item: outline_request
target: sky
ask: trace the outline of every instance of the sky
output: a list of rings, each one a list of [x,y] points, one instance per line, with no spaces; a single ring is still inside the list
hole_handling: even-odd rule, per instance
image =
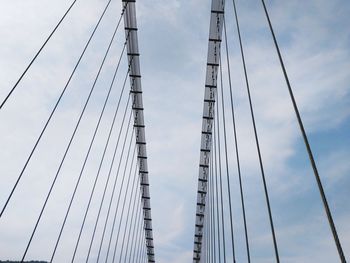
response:
[[[177,263],[191,261],[192,257],[196,197],[207,46],[211,0],[150,0],[137,2],[138,26],[150,183],[156,262]],[[350,205],[349,200],[350,174],[350,49],[350,4],[344,0],[327,1],[323,0],[266,1],[295,95],[314,154],[346,257],[350,256]],[[249,0],[237,2],[259,136],[280,254],[282,262],[338,262],[337,253],[289,97],[260,1]],[[87,0],[78,2],[0,113],[0,205],[4,202],[77,59],[105,4],[106,0]],[[53,121],[34,155],[6,213],[0,221],[0,259],[17,259],[22,253],[46,192],[51,181],[74,125],[87,95],[121,10],[120,1],[112,1],[111,6],[64,98]],[[232,76],[237,114],[238,137],[241,148],[242,171],[252,258],[254,262],[272,262],[274,257],[272,243],[255,146],[231,1],[226,2],[226,15]],[[70,1],[15,0],[3,3],[0,12],[0,101],[5,96],[69,5]],[[123,30],[119,30],[94,95],[81,124],[78,137],[75,141],[28,255],[29,259],[48,260],[62,217],[79,170],[101,108],[113,70],[125,38]],[[64,263],[72,249],[70,234],[76,233],[87,198],[92,178],[97,168],[114,106],[109,103],[76,201],[55,260]],[[231,153],[229,162],[237,248],[237,262],[245,262],[246,258],[235,156]],[[116,81],[120,87],[127,69],[124,59]],[[110,97],[116,102],[119,91],[114,88]],[[229,135],[229,152],[234,150],[232,135]],[[224,80],[227,89],[227,69],[224,68]],[[78,257],[82,262],[85,242]],[[228,131],[232,130],[228,113]]]

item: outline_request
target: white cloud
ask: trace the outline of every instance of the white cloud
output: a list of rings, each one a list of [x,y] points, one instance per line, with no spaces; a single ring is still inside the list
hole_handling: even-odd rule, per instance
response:
[[[138,2],[138,17],[148,147],[151,190],[157,261],[174,263],[190,261],[192,256],[195,202],[197,182],[201,117],[210,1],[167,1]],[[337,258],[315,186],[286,88],[259,3],[250,1],[238,3],[242,21],[242,29],[258,129],[282,257],[285,262],[329,262]],[[349,255],[348,226],[349,210],[343,188],[347,187],[349,147],[340,148],[332,134],[342,128],[349,119],[349,35],[347,11],[350,5],[341,1],[310,1],[301,5],[298,1],[269,3],[271,13],[288,71],[307,130],[311,137],[315,135],[324,136],[315,148],[320,170],[325,182],[345,251]],[[31,148],[81,49],[103,7],[104,1],[83,1],[71,14],[69,22],[63,25],[28,74],[0,115],[0,172],[2,179],[0,199],[2,203]],[[59,161],[55,156],[62,153],[98,66],[90,61],[99,61],[105,47],[120,8],[118,3],[108,15],[102,31],[88,53],[81,70],[73,82],[65,100],[65,108],[61,108],[26,173],[13,202],[17,206],[10,209],[0,224],[0,255],[7,257],[19,256],[26,242],[40,204]],[[37,1],[13,1],[2,7],[0,15],[0,58],[1,83],[0,98],[4,96],[61,15],[69,3]],[[271,262],[272,248],[256,154],[240,59],[232,16],[231,3],[228,3],[228,22],[233,80],[237,109],[237,119],[247,206],[247,215],[252,243],[252,253],[256,262]],[[72,149],[51,203],[42,224],[30,255],[45,259],[50,252],[62,215],[80,167],[99,112],[99,105],[105,93],[102,89],[93,100],[87,113],[89,117],[83,121],[80,135]],[[102,149],[108,121],[112,117],[110,112],[102,124],[99,138],[79,194],[79,203],[85,203]],[[237,235],[238,240],[243,241],[237,176],[234,155],[230,162]],[[58,259],[65,260],[65,251],[71,251],[69,233],[75,233],[83,211],[80,205],[76,205],[77,212],[72,215]],[[232,126],[229,111],[229,98],[226,90],[229,149],[233,153]],[[104,76],[111,72],[118,53],[116,47],[112,52],[115,57],[107,62],[108,68]],[[239,246],[238,258],[244,261],[244,247]],[[306,245],[298,244],[306,234],[310,242]],[[117,41],[122,42],[124,35],[122,31]],[[115,101],[117,96],[116,90],[111,98]],[[81,254],[88,247],[84,242]],[[105,164],[102,174],[106,174],[107,168]],[[24,201],[27,210],[21,210]],[[88,219],[91,230],[92,217]],[[336,145],[330,148],[328,142]],[[99,185],[101,189],[104,178]]]

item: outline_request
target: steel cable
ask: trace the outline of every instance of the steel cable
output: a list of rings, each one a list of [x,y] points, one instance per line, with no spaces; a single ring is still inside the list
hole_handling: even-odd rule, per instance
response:
[[[45,199],[45,201],[41,210],[30,238],[22,258],[22,262],[24,260],[29,248],[33,238],[46,206],[56,182],[64,162],[69,151],[71,145],[74,139],[79,126],[86,109],[96,85],[97,81],[99,78],[100,74],[110,50],[111,46],[113,42],[118,28],[120,23],[118,23],[116,27],[112,37],[109,43],[108,47],[98,71],[93,84],[91,88],[88,96],[86,100],[83,108],[79,117],[76,125],[70,139],[65,151],[53,181],[51,185],[48,193]]]
[[[341,262],[346,263],[345,255],[342,248],[331,212],[328,203],[321,179],[319,175],[315,160],[312,151],[301,117],[294,95],[289,79],[282,57],[279,47],[269,15],[264,0],[261,0],[266,17],[277,53],[279,60],[283,73],[288,89],[289,93],[293,106],[304,142],[314,174],[318,187],[324,207],[327,217],[332,233],[338,252]]]
[[[83,229],[84,229],[85,224],[87,216],[95,190],[100,173],[105,156],[110,140],[113,129],[118,111],[120,103],[119,99],[118,103],[109,132],[107,140],[104,149],[96,176],[94,182],[92,190],[91,190],[89,199],[88,204],[86,208],[82,224],[80,228],[78,239],[77,239],[71,262],[75,262],[74,261],[79,244]],[[118,147],[119,141],[124,125],[126,114],[127,112],[130,99],[130,95],[129,94],[128,98],[124,112],[122,121],[121,126],[119,130],[118,137],[115,148],[114,153],[112,160],[112,163],[115,157],[116,150]],[[122,92],[124,91],[125,83],[124,81],[124,84]],[[109,180],[109,176],[107,180],[108,182]],[[121,95],[120,98],[121,100]]]
[[[20,82],[39,55],[46,45],[58,28],[61,24],[65,18],[77,1],[78,0],[74,0],[62,17],[59,21],[58,23],[39,49],[26,68],[10,91],[2,102],[0,106],[0,111],[9,98],[17,87]]]
[[[101,21],[105,14],[108,8],[111,1],[112,0],[109,0],[95,27],[86,44],[68,80],[66,83],[64,88],[61,93],[44,126],[40,133],[40,134],[33,147],[15,183],[2,209],[0,214],[0,218],[2,217],[4,212],[18,185],[18,184],[22,177],[26,168],[28,165],[36,149],[54,114],[62,98],[66,91],[69,84],[70,84],[71,80],[75,73],[91,41],[96,31],[99,26]]]

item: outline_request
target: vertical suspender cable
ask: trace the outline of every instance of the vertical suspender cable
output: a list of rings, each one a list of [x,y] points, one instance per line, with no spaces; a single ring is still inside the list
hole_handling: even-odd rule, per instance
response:
[[[315,177],[324,207],[327,217],[333,236],[338,252],[341,262],[345,263],[346,261],[345,257],[338,235],[332,216],[328,203],[318,171],[314,157],[312,151],[301,117],[294,95],[284,63],[282,57],[279,47],[272,25],[264,0],[261,0],[264,10],[267,19],[274,43],[278,56],[279,60],[284,76],[292,103],[302,135],[310,161]]]

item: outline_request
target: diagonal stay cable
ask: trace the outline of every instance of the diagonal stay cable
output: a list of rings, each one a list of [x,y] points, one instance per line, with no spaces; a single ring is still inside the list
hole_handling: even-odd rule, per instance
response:
[[[225,229],[224,210],[223,193],[222,172],[221,165],[222,167],[221,154],[221,149],[220,130],[220,123],[219,104],[219,100],[216,104],[216,114],[217,118],[216,119],[217,123],[216,127],[217,131],[216,135],[217,137],[217,144],[218,162],[219,176],[220,196],[221,216],[222,229],[223,247],[223,259],[224,263],[226,263],[226,248]],[[214,124],[214,128],[215,130],[215,126]]]
[[[58,244],[60,240],[65,224],[70,211],[71,206],[75,197],[76,192],[79,186],[81,179],[83,173],[88,159],[94,142],[97,134],[98,129],[99,129],[102,118],[104,114],[107,103],[110,97],[110,94],[112,90],[113,85],[115,81],[116,75],[118,71],[122,57],[124,53],[126,45],[126,42],[125,42],[115,70],[114,75],[109,88],[108,93],[106,98],[102,109],[92,138],[87,152],[77,181],[72,195],[70,201],[69,205],[66,212],[64,220],[61,227],[59,235],[56,242],[54,250],[52,254],[50,262],[52,262],[57,249]],[[120,102],[121,97],[123,94],[124,89],[125,85],[124,85],[121,92],[119,100]]]
[[[206,202],[205,219],[204,229],[205,237],[205,259],[207,263],[209,262],[210,255],[209,240],[210,236],[209,235],[209,204],[208,200],[209,196],[208,194],[209,190],[208,191],[206,197]],[[207,183],[207,189],[209,189],[209,186]]]
[[[4,106],[7,101],[17,87],[20,82],[39,55],[49,41],[61,24],[70,11],[73,7],[77,1],[78,0],[74,0],[62,17],[57,24],[53,30],[44,42],[42,46],[40,48],[27,66],[24,71],[16,82],[14,86],[12,87],[10,91],[2,102],[0,106],[0,110]]]
[[[87,98],[83,108],[76,125],[70,139],[68,144],[55,176],[53,181],[50,187],[49,191],[47,195],[39,216],[37,220],[29,241],[23,256],[21,260],[24,260],[37,228],[40,221],[49,199],[56,182],[59,175],[64,162],[69,151],[71,145],[74,139],[79,126],[86,109],[96,85],[97,81],[99,78],[102,69],[104,65],[114,39],[118,28],[119,26],[119,22],[117,26],[118,27],[116,27],[111,40],[109,44],[106,52],[97,74],[95,78],[94,82]]]
[[[147,259],[148,258],[147,255],[147,248],[145,238],[146,238],[145,235],[145,231],[142,231],[142,240],[140,254],[140,262],[146,262],[144,263],[148,262]]]
[[[218,240],[217,238],[218,246],[218,254],[219,262],[221,262],[221,253],[222,249],[221,245],[220,226],[220,222],[219,203],[219,197],[218,178],[218,171],[217,173],[218,168],[217,159],[217,147],[216,142],[217,144],[216,135],[215,121],[214,123],[213,134],[214,144],[213,142],[214,156],[214,173],[213,175],[215,179],[215,188],[216,206],[216,220],[217,230],[217,234]]]
[[[137,200],[138,194],[137,196],[137,192],[138,191],[135,191],[133,204],[132,207],[130,222],[129,226],[128,235],[126,243],[126,247],[124,261],[122,262],[126,262],[127,258],[127,256],[129,249],[129,245],[131,233],[132,225],[133,227],[133,222],[136,217],[135,216],[135,207],[136,209],[139,208],[135,206]],[[136,189],[137,190],[138,185],[139,185],[140,178],[138,175]],[[126,227],[128,224],[129,219],[127,216]],[[129,207],[132,200],[132,197],[130,196],[131,201],[130,199],[129,205]],[[122,250],[121,257],[122,257],[123,252]],[[123,243],[124,245],[124,240]]]
[[[141,195],[140,191],[138,191],[137,210],[136,212],[137,214],[135,218],[133,233],[132,240],[131,248],[129,254],[129,258],[128,262],[130,263],[133,255],[133,253],[136,249],[137,245],[137,232],[140,225],[139,223],[138,225],[138,221],[142,215],[142,210],[140,199],[141,201]],[[136,190],[139,189],[138,187]]]
[[[233,130],[234,141],[237,166],[237,170],[239,179],[240,195],[241,199],[242,213],[244,225],[245,237],[247,256],[248,263],[250,263],[250,250],[249,245],[248,230],[246,217],[244,197],[242,178],[241,171],[239,152],[236,121],[235,113],[233,96],[231,76],[230,62],[227,35],[226,25],[225,18],[224,19],[223,25],[224,27],[224,36],[225,42],[226,58],[228,70],[228,76],[230,96],[231,112],[232,116]],[[236,18],[236,24],[238,24],[237,16],[235,16]],[[236,15],[235,3],[234,4],[234,10]]]
[[[210,189],[211,203],[211,215],[212,233],[212,240],[213,246],[212,244],[213,250],[213,254],[212,252],[213,258],[213,262],[216,262],[216,244],[215,240],[217,240],[216,237],[216,231],[215,212],[215,202],[214,197],[215,199],[214,192],[214,180],[213,178],[214,174],[213,167],[214,163],[213,161],[214,157],[213,153],[211,156],[210,167],[210,177],[209,184],[211,185]]]
[[[137,261],[135,262],[142,262],[142,253],[145,247],[146,247],[145,238],[145,233],[144,229],[145,226],[143,217],[141,217],[141,223],[143,227],[143,228],[141,228],[140,236],[140,240],[139,245],[140,243],[139,250],[137,256]],[[113,261],[112,263],[114,263]],[[141,201],[142,203],[142,200]]]
[[[141,262],[142,251],[144,247],[143,244],[144,244],[143,240],[144,234],[144,228],[141,228],[140,236],[140,240],[138,248],[138,252],[136,258],[137,258],[136,262]],[[141,225],[144,226],[144,221],[142,217],[141,218]]]
[[[130,262],[129,260],[129,263],[137,262],[140,262],[139,258],[140,258],[139,256],[141,249],[143,239],[144,227],[143,213],[141,193],[141,190],[140,187],[138,192],[139,194],[139,202],[141,207],[140,210],[139,226],[139,230],[137,243],[135,255],[133,255],[133,260]],[[112,262],[114,263],[113,260]],[[135,260],[136,258],[136,262]]]
[[[224,143],[224,148],[226,169],[227,185],[228,196],[229,206],[230,224],[231,236],[231,240],[233,257],[233,261],[236,262],[235,250],[234,243],[234,227],[233,222],[231,193],[231,189],[230,178],[229,169],[228,156],[227,143],[226,124],[225,109],[224,96],[223,91],[224,93],[223,84],[223,79],[222,68],[221,53],[220,55],[220,90],[221,96],[222,116],[223,123]],[[219,96],[219,91],[218,94]]]
[[[269,15],[264,0],[261,0],[267,20],[269,25],[270,31],[272,35],[274,43],[278,56],[279,60],[284,76],[288,89],[289,93],[293,106],[304,142],[310,161],[318,187],[324,207],[327,217],[333,236],[338,252],[341,262],[346,263],[345,255],[343,251],[333,219],[323,187],[321,179],[319,175],[315,160],[313,154],[303,123],[293,92],[289,79],[282,57],[279,47]]]
[[[139,250],[139,246],[140,242],[138,242],[141,238],[141,232],[143,231],[142,226],[143,220],[142,215],[141,198],[141,193],[139,189],[139,219],[137,228],[136,232],[135,249],[133,250],[132,257],[132,261],[130,257],[129,259],[129,263],[131,263],[135,262],[135,257],[136,257]]]
[[[98,213],[95,222],[93,233],[91,238],[87,256],[86,258],[86,262],[88,262],[90,255],[97,228],[101,213],[105,198],[106,192],[110,177],[114,165],[115,155],[117,150],[116,146],[112,161],[110,165],[110,166],[108,174],[108,179],[106,182],[102,198],[100,204]],[[128,138],[130,127],[131,122],[132,110],[130,113],[127,130],[126,131],[122,148],[119,160],[118,168],[116,174],[113,185],[112,191],[112,195],[113,197],[114,193],[119,173],[120,168],[124,155],[125,146]],[[135,133],[131,132],[131,137],[128,152],[130,151],[131,144],[134,134]]]
[[[137,201],[137,197],[141,198],[140,193],[138,196],[137,194],[138,192],[136,191],[135,193],[135,199],[134,201],[132,214],[130,227],[129,230],[128,238],[127,242],[127,246],[125,254],[124,262],[128,261],[127,260],[127,256],[128,252],[129,251],[129,260],[130,262],[131,252],[133,248],[133,247],[130,248],[130,251],[128,249],[129,247],[129,242],[131,235],[132,235],[132,240],[131,243],[133,242],[135,229],[136,225],[137,215],[139,214],[140,208],[141,203]],[[136,211],[134,214],[135,201],[137,204]],[[131,233],[131,228],[133,224],[133,234],[132,234]],[[137,183],[139,183],[140,176],[138,179]],[[136,190],[139,188],[136,185]],[[135,222],[133,223],[132,222],[133,220]],[[136,212],[136,216],[135,215]],[[130,245],[132,246],[132,244]]]
[[[130,249],[128,258],[129,258],[128,262],[130,263],[133,256],[133,254],[136,249],[137,242],[136,244],[137,238],[137,233],[139,226],[138,221],[141,215],[141,204],[142,203],[138,202],[135,220],[132,237],[132,242],[131,249]],[[139,197],[140,199],[140,194]]]
[[[121,194],[122,191],[120,190],[116,207],[113,220],[111,232],[109,239],[108,245],[105,262],[109,261],[108,260],[111,243],[113,236],[116,220],[119,207],[120,200]],[[123,215],[125,207],[126,201],[126,194],[125,194],[122,207],[121,215]],[[128,181],[127,184],[127,190],[128,188],[130,179],[132,171],[132,165],[130,168]],[[118,233],[116,237],[117,242],[118,242],[120,227],[120,225],[119,224]],[[137,171],[137,162],[135,168],[135,174]],[[122,221],[122,217],[119,221],[121,223]],[[133,185],[132,190],[134,186],[134,182],[133,180]],[[135,176],[136,178],[136,175]]]
[[[263,183],[264,191],[267,207],[268,212],[271,231],[273,242],[275,254],[276,262],[280,263],[276,237],[272,215],[271,207],[270,202],[267,186],[262,157],[260,146],[255,119],[255,117],[251,95],[247,69],[246,65],[245,58],[244,50],[239,25],[237,12],[235,12],[237,29],[241,56],[245,79],[247,92],[248,96],[250,110],[252,121],[254,133],[256,147],[259,160],[260,169]],[[235,2],[233,2],[235,8],[236,7]]]
[[[87,216],[95,190],[96,186],[104,160],[107,149],[109,144],[115,121],[118,111],[120,103],[122,96],[121,96],[120,97],[118,103],[117,108],[114,115],[112,125],[110,128],[109,134],[107,139],[102,157],[99,166],[94,182],[92,190],[91,190],[89,199],[88,204],[86,208],[83,221],[81,225],[79,234],[78,238],[76,242],[75,248],[71,262],[75,262],[74,261],[79,244],[83,229],[84,229],[85,224]],[[119,131],[118,137],[114,151],[113,157],[112,158],[112,162],[114,162],[115,157],[121,135],[124,125],[126,115],[128,108],[128,107],[130,100],[130,96],[129,94],[128,98],[124,112],[122,122]],[[110,176],[110,172],[106,182],[106,185],[108,185],[109,180]],[[123,93],[125,86],[126,81],[124,81],[124,83],[121,95]],[[131,118],[130,117],[129,120],[129,124],[131,120]],[[107,186],[105,186],[105,190],[106,188]],[[128,77],[128,72],[127,75]]]
[[[206,227],[207,243],[207,249],[208,253],[207,262],[210,262],[211,258],[211,251],[212,253],[211,246],[211,206],[210,199],[211,201],[210,190],[211,186],[210,181],[211,173],[210,175],[210,170],[209,168],[209,173],[208,182],[207,187],[208,185],[207,195],[206,206],[207,204],[206,211],[206,215],[207,223]],[[211,161],[209,161],[209,166],[211,165]]]
[[[124,186],[125,178],[127,174],[127,170],[129,162],[129,158],[131,161],[130,170],[131,173],[134,164],[135,158],[136,149],[136,145],[135,144],[131,159],[130,159],[130,155],[131,145],[129,148],[124,168],[122,176],[122,180],[121,185],[119,191],[119,196],[120,196]],[[100,243],[99,248],[98,254],[96,262],[98,262],[101,254],[101,251],[108,222],[113,201],[114,199],[114,195],[115,191],[114,190],[110,199],[109,204],[107,215],[105,221],[102,235]],[[129,190],[130,182],[131,177],[129,176],[127,180],[126,190],[125,195],[125,199]],[[120,199],[118,199],[118,202],[116,206],[116,209],[118,209]],[[132,142],[129,143],[132,144]]]
[[[144,251],[144,243],[141,239],[140,249],[138,255],[138,260],[135,262],[145,263],[145,258],[143,253]]]
[[[216,238],[214,230],[213,213],[213,208],[214,203],[213,198],[213,182],[212,178],[213,174],[213,152],[212,152],[210,157],[209,166],[208,187],[208,197],[207,201],[208,205],[208,212],[209,238],[209,262],[215,262],[215,238]]]
[[[208,243],[207,226],[207,210],[206,208],[204,216],[203,229],[203,236],[202,241],[203,239],[202,248],[202,253],[201,258],[203,258],[202,262],[207,263],[208,261]],[[206,196],[207,198],[207,195]],[[206,204],[207,206],[207,203]]]
[[[137,259],[139,259],[139,256],[142,244],[143,244],[143,237],[142,235],[144,231],[143,232],[144,223],[143,218],[141,215],[140,221],[139,240],[137,249],[136,258]],[[135,261],[138,262],[139,262],[139,260]]]
[[[129,202],[128,207],[126,218],[125,226],[124,231],[122,243],[122,246],[120,254],[119,263],[120,263],[122,258],[124,245],[125,243],[125,238],[128,226],[129,220],[130,208],[131,210],[132,197]],[[113,263],[115,259],[115,253],[113,256]],[[139,178],[140,178],[139,176],[137,182],[139,182]],[[134,203],[135,205],[135,202]],[[117,242],[116,243],[117,245]]]
[[[137,170],[136,172],[135,170],[134,178],[135,177],[136,177],[138,178],[137,179],[135,187],[135,191],[134,196],[135,196],[134,201],[134,206],[136,202],[137,202],[137,205],[136,210],[137,216],[139,215],[140,207],[140,202],[139,202],[136,201],[139,200],[136,198],[140,197],[139,192],[136,190],[138,190],[138,186],[140,181],[140,177],[137,177]],[[133,210],[133,216],[134,214],[134,208]],[[126,257],[124,261],[125,263],[126,261]],[[130,195],[130,199],[131,197],[133,195]],[[136,226],[136,221],[135,223]],[[135,227],[134,230],[135,232]],[[135,219],[136,220],[136,216]]]
[[[210,201],[211,197],[210,194],[210,190],[211,186],[209,182],[210,174],[210,170],[209,168],[209,173],[207,187],[206,203],[205,220],[205,227],[204,231],[205,235],[206,250],[205,251],[206,253],[205,258],[207,263],[211,262],[210,261],[211,255],[211,250],[210,243],[211,245],[210,226],[210,208],[211,210]]]
[[[54,107],[51,112],[49,117],[46,122],[27,159],[9,195],[2,209],[0,214],[0,218],[1,218],[12,196],[18,185],[18,184],[22,177],[26,168],[28,165],[36,149],[54,114],[62,98],[65,93],[67,88],[79,65],[96,31],[99,26],[101,21],[105,14],[110,4],[111,0],[109,0],[95,27],[86,44],[83,51],[80,56],[71,74]]]

